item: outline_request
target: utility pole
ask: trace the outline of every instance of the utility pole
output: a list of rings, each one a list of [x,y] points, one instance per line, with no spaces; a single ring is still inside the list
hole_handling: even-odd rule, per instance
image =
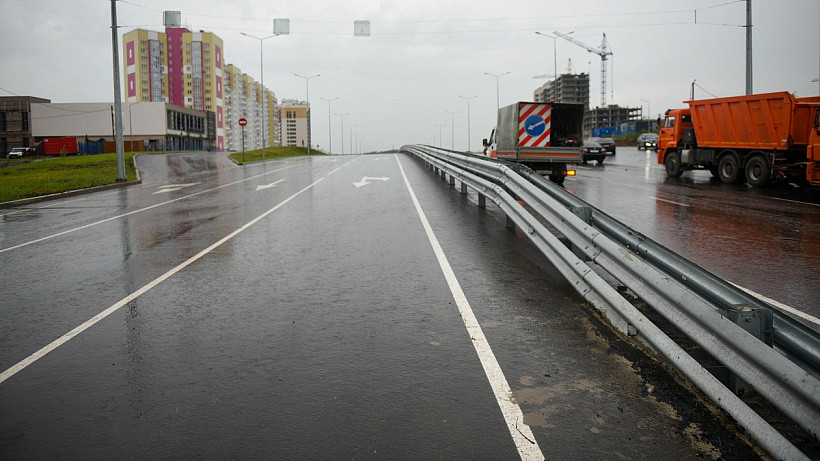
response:
[[[746,95],[753,94],[753,88],[752,43],[752,9],[751,0],[746,0]]]
[[[116,7],[116,0],[111,0],[111,20],[112,40],[113,62],[114,98],[114,132],[116,151],[117,174],[116,181],[126,181],[127,177],[125,169],[124,151],[122,113],[121,88],[120,83],[118,44],[118,31]]]
[[[331,109],[330,102],[341,98],[336,97],[335,98],[329,99],[323,98],[319,98],[328,102],[328,133],[329,137],[328,148],[328,154],[332,156],[332,148],[331,125]]]
[[[467,111],[468,115],[467,120],[467,142],[468,140],[467,152],[469,153],[471,148],[470,145],[470,100],[477,97],[477,96],[466,97],[464,96],[459,95],[459,97],[464,99],[467,100]]]
[[[444,111],[447,113],[451,115],[451,150],[454,150],[454,115],[459,113],[461,112],[456,112]]]

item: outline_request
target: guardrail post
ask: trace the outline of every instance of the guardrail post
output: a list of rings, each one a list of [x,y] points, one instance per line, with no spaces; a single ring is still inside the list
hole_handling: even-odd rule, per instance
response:
[[[450,175],[449,181],[449,185],[452,186],[456,185],[455,184],[455,179],[453,175]]]
[[[483,194],[479,193],[478,196],[478,207],[482,208],[486,208],[486,198]]]
[[[755,337],[768,344],[771,344],[773,329],[773,313],[766,309],[758,308],[725,309],[720,309],[721,314]],[[729,372],[727,386],[738,395],[742,395],[752,389],[748,384],[733,373]]]
[[[461,194],[466,194],[468,193],[467,188],[467,186],[462,180],[461,185]]]

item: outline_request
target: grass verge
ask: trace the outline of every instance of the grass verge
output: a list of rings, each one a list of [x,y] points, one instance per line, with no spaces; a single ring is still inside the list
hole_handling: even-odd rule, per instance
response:
[[[266,149],[266,153],[265,160],[271,159],[312,155],[327,155],[326,153],[312,148],[310,154],[307,153],[307,149],[303,147],[289,146],[283,147],[270,147]],[[230,157],[240,164],[257,162],[263,160],[262,155],[262,149],[257,149],[244,152],[244,163],[243,161],[243,152],[230,153]]]
[[[116,154],[107,154],[37,159],[33,161],[19,164],[14,164],[0,169],[0,202],[4,202],[21,199],[64,192],[116,183],[117,170],[116,161]],[[129,181],[137,178],[132,158],[135,153],[125,153],[126,174]]]

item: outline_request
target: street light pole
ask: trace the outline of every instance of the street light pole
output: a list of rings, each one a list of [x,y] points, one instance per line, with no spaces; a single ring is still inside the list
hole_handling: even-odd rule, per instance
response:
[[[643,102],[646,102],[648,106],[648,117],[650,118],[652,117],[651,110],[651,106],[649,101],[644,99],[639,99]]]
[[[328,102],[328,133],[329,137],[328,148],[328,154],[332,156],[332,148],[331,125],[331,109],[330,102],[341,98],[336,97],[335,98],[329,99],[323,98],[319,98]]]
[[[499,79],[500,77],[511,73],[509,71],[501,74],[494,74],[486,72],[484,72],[484,74],[495,77],[496,78],[497,100],[497,110],[500,109],[499,87]]]
[[[267,126],[266,117],[267,113],[266,94],[264,84],[263,48],[263,41],[276,36],[279,34],[276,34],[264,37],[257,37],[240,31],[241,35],[242,35],[259,40],[260,44],[260,80],[262,100],[262,141],[263,159],[266,159],[266,146],[267,142],[266,137]]]
[[[466,97],[464,96],[459,95],[459,97],[464,99],[467,100],[467,111],[468,115],[467,120],[467,135],[468,145],[467,152],[469,153],[471,148],[470,145],[470,100],[476,98],[477,96]]]
[[[307,149],[307,154],[310,155],[311,133],[311,120],[310,113],[309,90],[309,80],[316,77],[320,77],[320,74],[309,76],[304,76],[297,74],[293,74],[296,76],[305,79],[306,83],[306,91],[307,113],[306,111],[307,119],[308,136]]]
[[[446,126],[446,124],[435,124],[435,126],[439,127],[439,147],[442,148],[443,141],[442,132],[442,127]]]
[[[349,115],[349,113],[346,113],[342,114],[334,114],[340,117],[341,121],[340,125],[341,137],[341,155],[344,155],[344,116]]]
[[[557,67],[557,37],[552,35],[543,33],[536,31],[535,33],[539,35],[545,36],[553,39],[554,45],[554,78],[558,78]]]
[[[454,115],[460,113],[459,111],[454,112],[448,111],[444,111],[447,113],[451,115],[451,150],[454,150]]]
[[[354,153],[353,146],[353,137],[352,128],[358,126],[355,124],[353,125],[348,125],[350,132],[349,130],[350,146],[350,151],[352,155]]]

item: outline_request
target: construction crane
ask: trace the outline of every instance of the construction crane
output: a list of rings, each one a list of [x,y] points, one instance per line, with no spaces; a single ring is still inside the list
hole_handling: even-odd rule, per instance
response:
[[[537,75],[533,76],[533,79],[552,79],[560,77],[558,76],[560,75],[546,74],[540,74],[542,75]],[[568,60],[568,64],[566,74],[574,74],[574,71],[572,63],[571,58]]]
[[[569,36],[569,34],[564,34],[553,31],[554,34],[574,44],[600,56],[601,58],[601,107],[607,107],[606,98],[607,72],[607,65],[608,57],[614,54],[609,50],[609,46],[604,32],[601,45],[599,49],[594,48]]]

